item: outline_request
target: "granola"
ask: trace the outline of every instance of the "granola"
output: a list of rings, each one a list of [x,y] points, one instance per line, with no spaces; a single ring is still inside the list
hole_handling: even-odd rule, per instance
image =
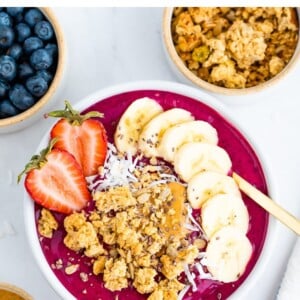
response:
[[[48,238],[52,238],[53,234],[54,231],[57,230],[58,226],[58,223],[52,213],[47,209],[43,208],[41,211],[41,215],[38,221],[38,230],[41,236]]]
[[[295,50],[298,39],[298,27],[297,14],[295,8],[281,7],[209,7],[196,7],[184,8],[174,8],[171,28],[174,45],[179,56],[190,70],[197,76],[204,80],[216,85],[228,88],[245,88],[254,86],[266,81],[277,75],[289,62]]]
[[[77,251],[84,249],[84,254],[89,257],[95,257],[105,253],[105,251],[102,245],[98,240],[97,233],[95,229],[92,224],[86,220],[84,213],[73,213],[65,218],[64,222],[64,226],[67,232],[67,234],[64,239],[64,242],[67,247],[72,250]]]
[[[93,275],[102,276],[106,288],[112,291],[118,291],[131,285],[141,294],[148,294],[150,299],[176,299],[178,294],[186,285],[177,280],[178,276],[183,272],[186,265],[192,264],[199,254],[199,250],[205,248],[205,243],[200,237],[195,240],[195,246],[189,239],[189,232],[184,225],[187,219],[186,198],[186,187],[177,182],[162,182],[160,172],[170,173],[170,169],[165,166],[154,165],[157,161],[152,160],[150,165],[146,164],[135,169],[134,174],[138,180],[133,182],[126,186],[112,186],[104,190],[97,191],[93,193],[95,208],[89,214],[79,213],[73,213],[65,218],[64,225],[67,232],[64,242],[69,249],[76,251],[83,251],[86,256],[93,257],[92,266]]]

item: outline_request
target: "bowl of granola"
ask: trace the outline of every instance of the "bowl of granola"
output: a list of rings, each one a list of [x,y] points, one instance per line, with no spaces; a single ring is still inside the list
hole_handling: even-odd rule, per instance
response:
[[[275,83],[291,70],[297,61],[300,53],[300,47],[298,42],[299,30],[299,16],[297,8],[279,7],[177,7],[165,9],[163,17],[163,41],[169,62],[179,77],[185,81],[212,92],[233,95],[238,95],[260,90]]]
[[[261,156],[233,122],[231,117],[217,100],[201,91],[181,84],[154,81],[131,83],[105,89],[85,98],[73,108],[67,102],[65,110],[52,112],[49,116],[60,117],[44,136],[32,160],[26,167],[24,206],[25,210],[25,226],[29,242],[37,262],[46,278],[63,299],[150,299],[213,299],[234,296],[238,299],[244,296],[260,277],[271,250],[272,225],[265,211],[240,192],[231,175],[232,171],[238,172],[265,193],[270,192],[269,178]]]

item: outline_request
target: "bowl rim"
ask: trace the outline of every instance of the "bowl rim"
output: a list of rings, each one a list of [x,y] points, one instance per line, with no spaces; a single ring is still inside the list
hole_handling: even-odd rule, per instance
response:
[[[63,32],[59,22],[54,12],[51,8],[47,7],[39,7],[39,8],[47,19],[49,20],[54,30],[56,37],[58,49],[58,57],[57,66],[54,77],[46,93],[32,106],[26,110],[14,116],[6,118],[0,119],[0,129],[8,126],[12,126],[24,121],[39,112],[48,102],[56,91],[58,86],[62,80],[63,75],[65,66],[66,54],[66,45]]]
[[[21,288],[13,284],[5,282],[0,282],[0,291],[3,290],[11,292],[16,294],[20,296],[26,300],[33,300],[33,297],[24,290]]]
[[[270,87],[284,77],[293,70],[299,61],[300,51],[300,7],[293,7],[296,8],[298,23],[298,38],[297,45],[291,58],[284,68],[276,75],[270,79],[258,85],[251,87],[239,89],[229,88],[218,86],[210,83],[204,80],[197,76],[186,67],[183,61],[179,57],[174,45],[171,32],[171,22],[173,11],[175,7],[167,7],[163,9],[162,26],[162,34],[163,44],[169,59],[169,61],[184,78],[196,86],[207,90],[215,93],[234,96],[248,95],[249,93],[258,92]]]
[[[113,85],[95,92],[85,97],[74,105],[74,109],[82,110],[96,102],[98,102],[115,95],[126,92],[144,90],[157,90],[168,91],[190,97],[199,101],[209,106],[217,111],[235,127],[239,130],[241,134],[245,137],[255,152],[260,162],[266,181],[269,194],[276,199],[272,175],[273,173],[271,169],[272,164],[269,163],[267,157],[263,155],[261,149],[254,143],[250,135],[246,133],[241,124],[239,124],[233,114],[219,101],[214,97],[205,92],[190,86],[179,83],[167,81],[152,81],[140,81],[125,83],[117,85]],[[66,300],[74,300],[75,298],[62,284],[54,274],[44,255],[40,246],[35,223],[34,204],[24,188],[23,207],[23,212],[25,228],[28,243],[35,259],[44,276],[57,293]],[[246,279],[241,285],[230,297],[231,300],[239,299],[254,287],[255,282],[259,280],[261,274],[265,268],[265,266],[270,259],[273,252],[273,248],[277,225],[273,219],[269,217],[269,221],[264,243],[259,257],[251,272]],[[44,148],[48,141],[51,128],[55,122],[54,120],[44,135],[36,149],[37,152]]]

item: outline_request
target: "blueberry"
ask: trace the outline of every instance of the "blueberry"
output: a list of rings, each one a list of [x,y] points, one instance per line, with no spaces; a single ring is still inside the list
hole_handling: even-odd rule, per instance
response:
[[[7,54],[8,55],[12,57],[17,61],[19,60],[23,53],[23,47],[22,49],[21,45],[17,44],[14,44],[8,49]]]
[[[26,89],[23,85],[19,84],[16,84],[10,89],[9,94],[9,98],[13,104],[15,106],[19,109],[21,110],[25,110],[32,106],[35,102],[35,101],[33,97]]]
[[[53,63],[53,59],[51,55],[44,49],[38,49],[33,52],[30,57],[30,63],[33,68],[37,70],[45,70],[49,68],[52,64]]]
[[[58,53],[58,48],[56,44],[52,43],[48,43],[45,47],[45,49],[49,52],[52,57],[55,57]]]
[[[30,65],[30,64],[26,62],[22,62],[24,63],[19,64],[18,69],[18,74],[19,78],[23,79],[28,77],[34,74],[34,70],[33,69]]]
[[[0,80],[0,98],[2,99],[6,96],[8,91],[10,87],[10,85],[5,81],[4,80]]]
[[[23,13],[24,9],[24,7],[7,7],[6,12],[7,10],[7,12],[10,16],[14,17],[18,16],[18,15]]]
[[[17,68],[15,60],[10,56],[6,55],[2,55],[1,57],[0,55],[0,79],[3,79],[8,81],[12,81],[16,76],[16,72]]]
[[[25,53],[29,54],[33,52],[35,50],[39,49],[43,47],[43,42],[40,38],[36,37],[30,37],[26,39],[23,44],[23,48],[25,52]]]
[[[14,30],[10,27],[2,25],[0,25],[0,48],[7,48],[11,46],[13,44],[15,35],[14,32]]]
[[[29,26],[25,23],[21,23],[23,22],[19,23],[15,26],[15,31],[17,34],[17,38],[18,42],[22,42],[26,39],[31,35],[31,30]]]
[[[5,12],[0,12],[0,25],[3,25],[11,27],[13,23],[12,18]]]
[[[49,71],[45,70],[40,70],[36,72],[36,74],[44,79],[47,82],[48,86],[50,82],[51,82],[53,78],[53,76]]]
[[[14,18],[15,23],[18,23],[23,22],[23,13],[18,13],[20,14],[17,14]]]
[[[35,25],[35,24],[44,19],[43,15],[39,9],[35,8],[31,8],[25,13],[24,18],[25,22],[31,27],[34,27]]]
[[[12,102],[6,99],[2,101],[0,101],[0,118],[5,118],[14,116],[20,113],[20,112],[12,103]]]
[[[35,34],[40,38],[45,41],[50,40],[53,36],[54,32],[53,31],[52,25],[47,21],[44,20],[39,22],[35,25],[34,30]]]
[[[26,82],[26,87],[27,89],[33,96],[40,97],[45,94],[48,89],[48,85],[45,79],[38,75],[34,75],[36,76],[29,77]]]

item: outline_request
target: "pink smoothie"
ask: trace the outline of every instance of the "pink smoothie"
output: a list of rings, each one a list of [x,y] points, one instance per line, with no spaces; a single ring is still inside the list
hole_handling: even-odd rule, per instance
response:
[[[107,131],[110,142],[113,142],[113,136],[118,120],[129,104],[135,100],[146,96],[156,100],[166,109],[177,107],[188,110],[194,115],[196,120],[203,120],[208,122],[218,130],[219,140],[219,145],[227,151],[231,158],[233,165],[232,169],[257,187],[262,192],[267,193],[267,188],[265,178],[258,158],[250,145],[240,132],[217,112],[208,106],[198,101],[179,94],[161,91],[144,90],[124,93],[103,100],[89,107],[86,111],[97,110],[104,113],[105,117],[101,119]],[[56,213],[55,216],[60,223],[59,230],[56,231],[52,239],[43,238],[40,243],[46,259],[50,265],[54,265],[57,260],[61,259],[63,263],[63,268],[54,268],[53,272],[62,283],[76,299],[85,300],[115,300],[117,295],[119,300],[125,299],[129,300],[146,299],[147,297],[136,292],[132,287],[118,292],[111,292],[104,288],[101,276],[96,276],[92,275],[92,269],[89,260],[80,254],[72,252],[64,246],[63,241],[65,234],[63,227],[63,215]],[[184,299],[195,300],[199,300],[226,299],[239,287],[249,274],[257,261],[262,249],[265,239],[268,222],[268,214],[251,200],[244,195],[243,198],[248,209],[250,217],[250,223],[248,236],[253,246],[253,254],[245,272],[239,280],[233,283],[224,284],[216,281],[206,280],[197,280],[198,291],[193,293],[189,290]],[[69,264],[80,264],[79,270],[71,275],[66,275],[64,269]],[[41,208],[37,204],[35,207],[37,220],[39,216]],[[88,275],[88,281],[81,280],[84,278],[83,272]]]

